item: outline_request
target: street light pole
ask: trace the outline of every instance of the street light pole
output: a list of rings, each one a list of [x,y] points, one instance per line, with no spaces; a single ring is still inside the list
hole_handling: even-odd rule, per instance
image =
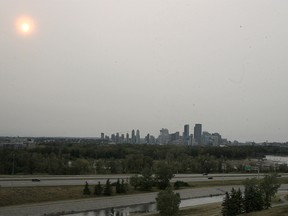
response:
[[[12,169],[12,175],[14,175],[15,169],[15,154],[13,151],[13,156]]]

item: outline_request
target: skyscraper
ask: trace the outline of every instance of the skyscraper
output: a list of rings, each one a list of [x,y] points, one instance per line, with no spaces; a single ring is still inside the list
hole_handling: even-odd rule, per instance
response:
[[[195,141],[197,144],[201,144],[202,130],[202,124],[195,124],[194,129],[194,137]]]
[[[129,136],[128,132],[127,134],[126,132],[126,143],[130,143]]]
[[[131,143],[133,144],[137,143],[136,142],[135,130],[133,128],[131,136]]]
[[[187,124],[185,125],[184,126],[183,139],[183,143],[187,145],[189,144],[189,124]]]
[[[104,133],[101,133],[101,139],[104,140]]]
[[[150,135],[149,132],[145,138],[145,140],[146,144],[150,144]]]
[[[140,132],[137,128],[136,135],[136,144],[140,144]]]

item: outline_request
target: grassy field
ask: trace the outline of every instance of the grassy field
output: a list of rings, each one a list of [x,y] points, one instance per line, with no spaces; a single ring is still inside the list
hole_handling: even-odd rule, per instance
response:
[[[75,199],[89,198],[96,197],[92,195],[88,196],[83,194],[84,185],[82,186],[56,186],[50,187],[52,186],[38,187],[4,187],[0,188],[0,206],[16,205],[23,204],[42,202]],[[223,185],[223,181],[206,181],[204,182],[196,182],[190,183],[190,188],[210,187]],[[241,184],[241,181],[226,181],[224,185],[237,185]],[[131,186],[127,194],[143,193],[143,192],[135,190]],[[92,185],[90,185],[90,190],[93,194],[94,190]],[[153,188],[153,191],[157,192],[158,190],[157,188]]]
[[[16,205],[23,204],[43,202],[52,201],[66,200],[73,199],[78,199],[96,197],[92,195],[88,196],[84,196],[82,193],[84,188],[84,185],[80,186],[69,186],[37,187],[17,187],[11,188],[7,187],[0,187],[0,206]],[[227,185],[241,185],[243,181],[239,180],[233,180],[222,182],[224,181],[217,181],[213,180],[211,181],[195,182],[189,183],[191,189],[192,188],[211,187]],[[139,191],[136,191],[132,188],[130,188],[127,194],[144,193]],[[288,177],[279,179],[281,183],[288,183]],[[90,189],[93,194],[93,187],[91,184]],[[155,187],[153,191],[158,191]]]
[[[61,186],[57,187],[31,187],[1,188],[0,191],[0,206],[4,206],[13,205],[33,203],[48,201],[52,201],[72,199],[79,199],[87,197],[87,196],[82,195],[82,192],[84,187],[82,186]]]

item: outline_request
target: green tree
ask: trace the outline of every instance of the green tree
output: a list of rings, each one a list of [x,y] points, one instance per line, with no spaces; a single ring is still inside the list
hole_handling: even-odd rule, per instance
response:
[[[140,190],[145,191],[150,191],[152,189],[154,182],[154,178],[152,177],[152,173],[151,169],[147,168],[145,168],[142,172],[142,177],[140,177]]]
[[[280,185],[278,182],[276,174],[271,174],[273,175],[267,175],[262,179],[260,183],[260,187],[262,191],[263,195],[264,207],[266,209],[271,207],[271,201],[272,197],[275,197],[275,195],[277,192]]]
[[[159,189],[163,190],[170,186],[170,181],[174,176],[173,171],[171,167],[165,163],[160,163],[155,173]]]
[[[141,177],[137,175],[133,175],[135,176],[131,176],[129,180],[130,180],[130,185],[134,187],[134,189],[136,189],[140,186],[141,182]]]
[[[128,191],[127,185],[124,181],[124,179],[122,179],[121,182],[120,189],[121,193],[127,193],[127,189]]]
[[[178,215],[179,207],[181,201],[179,193],[174,193],[170,187],[168,187],[163,191],[159,192],[156,198],[157,209],[159,212],[160,216],[174,216]]]
[[[91,194],[88,183],[86,180],[85,186],[83,190],[83,194],[86,195],[90,195]]]
[[[242,213],[243,211],[243,202],[242,193],[240,189],[239,188],[237,192],[234,188],[232,188],[230,196],[230,204],[231,212],[230,210],[231,216],[234,215],[238,215]]]
[[[116,184],[116,193],[122,193],[121,188],[121,186],[119,178],[118,177]]]
[[[238,189],[235,196],[235,200],[237,204],[237,214],[242,214],[244,212],[244,208],[243,203],[244,201],[242,192],[239,187]]]
[[[230,210],[231,212],[231,203],[230,205],[231,201],[230,194],[227,192],[226,191],[224,199],[222,203],[222,215],[225,216],[229,216],[231,215]]]
[[[222,205],[222,215],[225,216],[235,216],[240,214],[243,213],[243,202],[242,193],[240,189],[239,189],[236,191],[233,187],[230,193],[226,192],[225,195]]]
[[[95,185],[94,191],[94,195],[99,195],[97,196],[102,195],[103,189],[103,188],[100,183],[99,181],[97,185]]]
[[[263,210],[264,203],[262,194],[262,190],[260,189],[259,182],[257,179],[253,178],[251,179],[246,179],[244,182],[244,188],[245,186],[244,193],[244,202],[243,200],[244,208],[245,212],[247,213],[255,211],[259,211]]]
[[[107,179],[104,189],[104,195],[109,196],[113,195],[112,194],[112,187],[109,179]]]

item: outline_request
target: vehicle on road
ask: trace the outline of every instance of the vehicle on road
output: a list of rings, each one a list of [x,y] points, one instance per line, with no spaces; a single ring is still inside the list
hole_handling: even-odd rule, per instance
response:
[[[213,179],[213,177],[211,176],[209,177],[207,178],[209,179]]]
[[[34,178],[33,180],[32,178],[32,182],[40,182],[40,179],[38,179]]]

